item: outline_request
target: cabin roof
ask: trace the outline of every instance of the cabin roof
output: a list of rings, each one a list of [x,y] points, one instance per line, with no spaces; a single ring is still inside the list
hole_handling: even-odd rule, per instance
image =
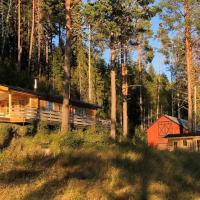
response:
[[[186,133],[182,134],[169,134],[164,137],[166,138],[185,138],[196,137],[200,137],[200,133]]]
[[[6,84],[2,83],[0,83],[0,86],[3,86],[8,88],[8,89],[24,93],[29,94],[48,101],[54,101],[52,102],[62,103],[63,99],[63,97],[61,96],[51,95],[47,95],[42,93],[36,92],[32,90],[19,87],[15,86],[10,86]],[[70,104],[74,106],[88,108],[95,109],[102,108],[98,105],[94,104],[83,101],[78,100],[74,99],[70,99]]]

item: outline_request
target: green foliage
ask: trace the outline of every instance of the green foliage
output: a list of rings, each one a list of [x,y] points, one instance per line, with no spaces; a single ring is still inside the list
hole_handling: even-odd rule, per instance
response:
[[[0,188],[0,199],[39,199],[44,200],[53,198],[58,199],[149,199],[198,199],[199,195],[200,157],[199,153],[191,152],[171,152],[159,151],[149,148],[144,145],[134,145],[130,143],[105,143],[103,148],[96,148],[95,144],[97,139],[91,135],[89,139],[83,139],[91,142],[92,146],[82,145],[76,148],[68,146],[63,147],[59,152],[55,147],[67,136],[58,134],[52,134],[48,137],[51,138],[50,142],[47,147],[40,147],[44,139],[37,136],[31,137],[18,138],[11,143],[13,144],[0,153],[0,168],[1,172],[0,177],[1,184],[7,186]],[[50,149],[50,154],[46,154],[49,147]],[[105,140],[100,138],[97,140],[102,142]],[[47,137],[44,133],[43,137]]]
[[[18,136],[23,137],[29,136],[33,136],[35,134],[36,130],[35,125],[33,124],[30,125],[18,126],[16,131]]]
[[[0,124],[0,149],[2,149],[8,146],[10,141],[11,141],[11,140],[13,136],[13,131],[14,131],[12,126],[9,124]]]
[[[52,77],[53,81],[54,89],[57,94],[61,94],[62,92],[62,84],[63,70],[63,66],[64,62],[63,55],[62,51],[60,47],[59,47],[57,48],[56,48],[52,56],[51,63]]]
[[[140,143],[145,144],[147,143],[147,139],[146,132],[145,130],[141,130],[138,126],[135,130],[135,134],[133,138],[133,144],[137,145],[138,144],[142,144]]]
[[[37,129],[38,133],[45,134],[51,133],[50,132],[50,130],[48,124],[46,122],[40,121],[37,125]]]
[[[63,146],[67,146],[76,148],[83,147],[90,147],[94,148],[99,147],[105,147],[105,145],[109,144],[111,141],[109,137],[109,134],[95,127],[94,127],[84,131],[75,131],[68,133],[65,137],[63,141]],[[100,132],[101,131],[103,132]]]

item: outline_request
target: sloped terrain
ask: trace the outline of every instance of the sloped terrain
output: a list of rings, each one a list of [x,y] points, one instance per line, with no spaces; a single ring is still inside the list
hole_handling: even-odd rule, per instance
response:
[[[106,134],[98,134],[78,132],[63,136],[58,134],[39,134],[34,137],[23,137],[14,139],[9,147],[1,152],[0,157],[0,199],[11,200],[19,199],[24,200],[48,200],[71,200],[86,199],[97,200],[102,199],[109,200],[120,199],[118,200],[137,199],[173,199],[198,199],[200,195],[200,154],[189,152],[162,152],[150,149],[143,144],[120,143],[116,144],[109,140]]]

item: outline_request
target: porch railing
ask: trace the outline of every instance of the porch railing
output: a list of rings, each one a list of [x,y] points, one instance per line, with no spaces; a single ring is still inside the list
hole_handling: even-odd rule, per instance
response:
[[[62,113],[58,111],[50,111],[27,107],[28,108],[23,108],[19,109],[13,108],[11,109],[11,113],[6,115],[2,113],[0,113],[0,118],[2,117],[6,119],[11,119],[11,121],[15,121],[15,119],[20,122],[30,122],[34,120],[40,120],[46,122],[50,124],[57,124],[61,123],[62,117]],[[97,123],[98,124],[102,124],[105,128],[109,128],[110,126],[110,120],[96,119],[86,115],[84,116],[74,115],[70,115],[70,123],[75,127],[85,127],[93,125]]]

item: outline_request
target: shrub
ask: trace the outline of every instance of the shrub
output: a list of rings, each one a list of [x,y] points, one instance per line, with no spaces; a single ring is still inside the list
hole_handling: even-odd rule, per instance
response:
[[[135,129],[135,134],[133,138],[133,142],[134,144],[141,143],[146,143],[146,131],[141,129],[139,127]]]
[[[34,135],[35,131],[35,128],[33,124],[29,125],[23,126],[18,126],[17,131],[18,136],[24,137],[25,136],[30,136]]]
[[[48,134],[50,131],[50,130],[47,123],[45,122],[40,121],[38,124],[38,130],[36,130],[40,133]]]
[[[9,124],[0,124],[0,149],[2,149],[8,146],[13,136],[14,130],[14,128]]]

